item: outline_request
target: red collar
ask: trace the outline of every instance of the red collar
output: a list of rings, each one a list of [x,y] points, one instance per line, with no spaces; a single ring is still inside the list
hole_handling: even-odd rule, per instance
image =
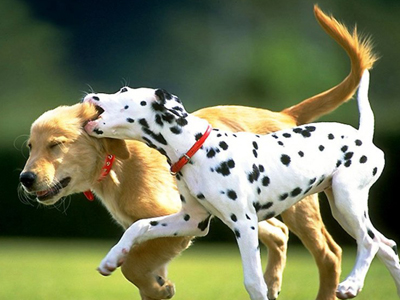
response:
[[[105,162],[102,168],[100,176],[97,181],[100,182],[109,174],[112,168],[114,160],[115,160],[115,156],[111,154],[110,154],[108,155],[107,156]],[[89,201],[93,201],[94,200],[94,196],[91,190],[88,190],[84,192],[84,194]]]
[[[197,140],[195,144],[189,149],[187,153],[182,156],[176,163],[172,165],[170,169],[171,175],[175,176],[183,167],[183,166],[187,164],[193,156],[201,147],[210,134],[212,130],[211,124],[210,126],[209,124],[205,132],[199,140]]]

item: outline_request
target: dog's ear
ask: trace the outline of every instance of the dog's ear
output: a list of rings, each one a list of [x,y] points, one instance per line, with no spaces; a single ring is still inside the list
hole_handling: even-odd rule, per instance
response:
[[[171,100],[173,97],[170,93],[163,89],[157,89],[155,92],[156,97],[158,101],[162,104],[165,104],[166,100]]]
[[[97,117],[98,113],[98,112],[94,105],[93,105],[89,103],[80,103],[75,105],[78,109],[79,107],[78,113],[78,117],[82,119],[82,124]]]
[[[112,154],[116,156],[117,158],[122,159],[127,159],[130,157],[130,153],[128,149],[127,145],[125,141],[120,139],[104,138],[102,138],[104,145],[105,149],[108,154]]]

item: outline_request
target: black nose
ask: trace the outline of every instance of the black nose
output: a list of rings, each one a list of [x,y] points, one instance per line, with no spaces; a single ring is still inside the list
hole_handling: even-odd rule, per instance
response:
[[[25,172],[20,174],[20,182],[27,188],[31,188],[34,183],[36,179],[36,177],[35,173],[31,172]]]

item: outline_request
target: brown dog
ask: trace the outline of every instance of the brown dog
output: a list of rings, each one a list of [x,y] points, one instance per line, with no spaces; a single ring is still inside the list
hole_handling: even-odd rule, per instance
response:
[[[96,109],[91,105],[78,104],[70,107],[65,106],[46,112],[33,123],[28,144],[31,150],[30,155],[20,179],[26,191],[35,195],[40,203],[50,205],[71,194],[91,190],[97,195],[117,222],[126,228],[138,219],[154,217],[174,213],[180,208],[179,195],[165,159],[156,151],[139,142],[91,138],[83,131],[83,124],[97,115]],[[309,122],[333,110],[352,96],[365,69],[371,68],[375,59],[368,44],[359,42],[356,32],[351,36],[345,27],[325,15],[315,6],[316,18],[331,37],[335,39],[347,52],[351,60],[351,72],[342,83],[325,92],[305,100],[297,105],[278,113],[261,109],[233,106],[212,107],[197,111],[195,115],[207,119],[213,127],[235,131],[247,131],[263,134]],[[299,237],[315,258],[320,272],[320,287],[317,299],[335,299],[335,292],[339,279],[340,272],[341,250],[326,230],[320,216],[318,198],[314,195],[304,200],[281,215],[285,223]],[[166,279],[166,264],[190,245],[191,237],[160,238],[148,241],[132,249],[122,267],[124,276],[138,287],[143,299],[164,299],[174,296],[174,285]],[[288,234],[286,225],[275,219],[260,223],[260,239],[269,249],[269,259],[265,277],[269,290],[269,298],[275,298],[280,289],[283,269],[285,265]],[[108,154],[114,154],[116,159],[110,167],[103,167]]]

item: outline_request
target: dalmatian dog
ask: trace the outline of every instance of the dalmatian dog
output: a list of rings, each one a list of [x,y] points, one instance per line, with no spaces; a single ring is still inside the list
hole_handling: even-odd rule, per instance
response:
[[[374,118],[368,99],[369,74],[366,70],[362,77],[358,93],[358,105],[360,114],[359,129],[339,123],[314,123],[262,136],[250,133],[233,133],[212,129],[206,121],[189,114],[177,97],[161,89],[131,88],[125,87],[115,94],[88,94],[83,101],[97,105],[100,114],[97,119],[88,122],[85,129],[91,136],[139,140],[156,149],[166,157],[177,180],[182,203],[181,211],[172,215],[137,221],[128,228],[120,240],[110,251],[97,268],[102,275],[109,275],[121,264],[131,247],[146,240],[166,236],[203,236],[208,233],[209,221],[212,216],[220,218],[235,234],[242,260],[245,287],[252,300],[267,299],[267,287],[263,279],[258,240],[257,226],[258,222],[278,215],[305,196],[322,191],[326,193],[334,216],[341,225],[357,242],[357,256],[353,270],[338,287],[337,296],[343,299],[355,297],[362,289],[366,275],[376,253],[390,271],[400,296],[400,266],[395,243],[385,237],[373,227],[368,214],[368,193],[370,188],[379,177],[384,167],[384,153],[373,144]]]

